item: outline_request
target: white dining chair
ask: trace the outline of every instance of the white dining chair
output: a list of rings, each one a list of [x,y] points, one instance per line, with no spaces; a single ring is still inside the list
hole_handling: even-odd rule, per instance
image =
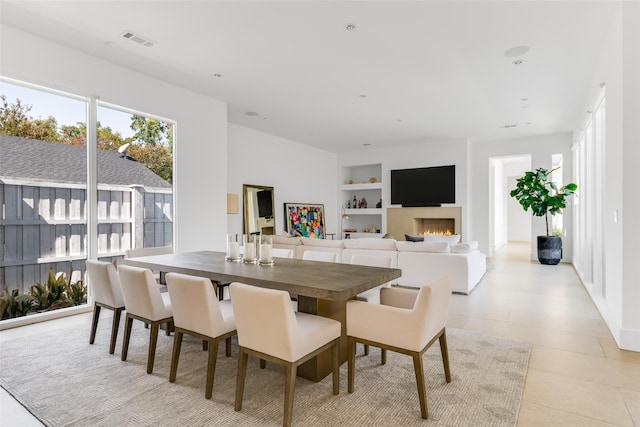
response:
[[[277,248],[272,248],[272,255],[273,257],[282,258],[293,258],[293,250],[291,249]]]
[[[127,357],[133,319],[139,320],[150,325],[150,330],[149,348],[147,362],[147,373],[152,373],[153,369],[158,332],[161,324],[167,324],[167,335],[168,335],[173,321],[171,303],[168,293],[161,293],[154,278],[151,270],[147,269],[124,265],[119,265],[118,272],[126,309],[125,332],[121,358],[124,362]]]
[[[426,419],[428,415],[422,355],[437,340],[439,340],[446,382],[451,382],[451,378],[445,329],[453,283],[452,275],[448,274],[419,289],[395,288],[381,288],[381,304],[371,304],[360,301],[347,301],[348,378],[348,393],[354,392],[355,362],[355,351],[357,342],[381,348],[381,364],[386,364],[386,351],[389,350],[411,356],[413,360],[422,418]]]
[[[208,343],[208,359],[205,398],[211,399],[215,373],[219,342],[225,340],[227,358],[231,355],[231,337],[236,334],[235,320],[230,300],[219,301],[210,280],[211,279],[175,273],[167,273],[166,280],[173,314],[174,330],[174,340],[169,381],[175,382],[183,335],[187,334],[203,340]]]
[[[317,251],[313,251],[304,251],[302,257],[303,260],[317,261],[324,262],[338,262],[338,254],[334,252]]]
[[[110,355],[114,353],[121,315],[125,308],[124,300],[121,289],[119,278],[115,266],[111,263],[88,259],[86,262],[86,269],[88,277],[88,283],[90,287],[94,302],[92,323],[89,343],[94,344],[101,308],[105,308],[113,311],[112,327],[109,351]]]
[[[230,285],[231,300],[235,316],[239,343],[238,366],[235,406],[236,411],[241,411],[247,366],[248,355],[285,366],[285,393],[283,426],[291,426],[297,367],[318,354],[331,349],[332,365],[333,395],[339,394],[339,340],[341,333],[341,323],[335,320],[305,313],[295,313],[289,301],[289,294],[285,291],[257,287],[235,282]]]

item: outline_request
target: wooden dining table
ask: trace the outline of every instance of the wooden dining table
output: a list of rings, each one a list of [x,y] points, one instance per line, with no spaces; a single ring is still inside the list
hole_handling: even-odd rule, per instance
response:
[[[323,316],[340,321],[342,325],[342,335],[340,345],[340,364],[347,360],[346,319],[346,302],[360,293],[393,280],[401,276],[401,269],[375,267],[338,263],[331,263],[284,258],[274,258],[274,265],[268,266],[226,261],[224,252],[205,251],[191,252],[133,258],[122,260],[123,264],[151,269],[163,272],[173,272],[204,277],[220,283],[239,282],[267,288],[283,290],[297,296],[298,304],[298,311]],[[331,353],[327,351],[298,367],[298,375],[314,381],[319,381],[331,372]]]

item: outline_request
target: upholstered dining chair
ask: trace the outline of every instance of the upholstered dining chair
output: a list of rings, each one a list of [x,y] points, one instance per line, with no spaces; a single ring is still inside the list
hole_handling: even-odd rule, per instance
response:
[[[393,261],[391,257],[380,255],[358,254],[353,254],[350,264],[378,267],[391,268]],[[374,288],[361,293],[356,296],[357,300],[375,304],[380,304],[380,289],[384,287],[390,287],[389,283],[385,283]],[[365,344],[364,347],[364,354],[369,355],[369,345]]]
[[[454,279],[450,273],[419,289],[393,288],[381,288],[381,305],[371,304],[360,301],[347,301],[348,374],[348,393],[354,392],[355,362],[355,345],[359,342],[382,348],[381,363],[386,364],[386,351],[389,350],[411,356],[413,360],[422,418],[427,419],[428,415],[422,355],[435,341],[439,340],[443,362],[446,382],[451,382],[445,327]]]
[[[125,307],[118,274],[115,267],[112,263],[93,260],[86,260],[86,269],[88,277],[88,282],[92,292],[94,302],[92,323],[89,343],[94,344],[101,308],[105,308],[114,311],[113,315],[111,337],[109,351],[110,355],[114,353],[121,314]]]
[[[152,373],[154,364],[156,345],[160,324],[167,323],[167,336],[173,321],[171,304],[169,294],[160,292],[151,270],[147,269],[124,265],[120,265],[118,271],[127,314],[126,315],[124,339],[121,358],[124,362],[127,357],[133,319],[139,320],[150,325],[150,336],[147,363],[147,373]]]
[[[174,340],[169,381],[175,383],[183,335],[187,334],[208,342],[208,362],[205,395],[206,399],[211,399],[217,361],[218,345],[221,340],[225,341],[227,358],[231,355],[231,337],[236,334],[235,320],[230,300],[219,301],[210,280],[211,279],[175,273],[167,273],[166,280],[173,313],[174,329]]]
[[[277,248],[272,248],[272,255],[273,257],[282,258],[293,258],[293,250],[291,249]]]
[[[129,249],[125,251],[125,259],[133,258],[151,256],[157,255],[174,254],[173,247],[169,246],[164,246],[162,247],[153,247],[137,248]],[[157,283],[162,284],[163,280],[162,273],[158,271],[153,271],[154,277]],[[166,289],[161,288],[161,291],[166,291]]]
[[[338,262],[338,254],[334,252],[314,251],[304,251],[302,257],[303,260],[317,261],[324,262]]]
[[[291,426],[297,367],[313,357],[329,349],[332,351],[333,395],[339,394],[339,358],[338,354],[341,325],[339,321],[305,313],[295,313],[289,301],[289,294],[285,291],[262,288],[235,282],[230,285],[231,300],[235,316],[239,343],[238,366],[235,406],[236,411],[241,411],[247,366],[248,355],[285,366],[285,392],[283,426]]]

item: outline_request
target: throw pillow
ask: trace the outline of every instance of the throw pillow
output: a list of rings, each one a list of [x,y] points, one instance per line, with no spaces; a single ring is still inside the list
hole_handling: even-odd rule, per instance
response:
[[[405,235],[405,240],[411,242],[420,242],[424,241],[424,236],[417,236],[406,234]]]

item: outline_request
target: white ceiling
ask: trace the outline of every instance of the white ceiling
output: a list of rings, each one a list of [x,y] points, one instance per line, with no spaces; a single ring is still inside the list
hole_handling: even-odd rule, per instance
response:
[[[455,139],[501,139],[568,131],[585,115],[586,101],[601,43],[618,2],[612,1],[300,1],[32,1],[0,0],[2,22],[228,103],[228,121],[338,153],[368,144],[376,147]],[[126,29],[157,43],[152,47],[143,47],[120,36]],[[506,50],[518,46],[529,46],[529,52],[521,56],[505,57]],[[355,24],[356,30],[345,31],[347,24]],[[513,65],[515,59],[523,59],[522,65]],[[259,116],[249,117],[245,112],[257,112]]]

